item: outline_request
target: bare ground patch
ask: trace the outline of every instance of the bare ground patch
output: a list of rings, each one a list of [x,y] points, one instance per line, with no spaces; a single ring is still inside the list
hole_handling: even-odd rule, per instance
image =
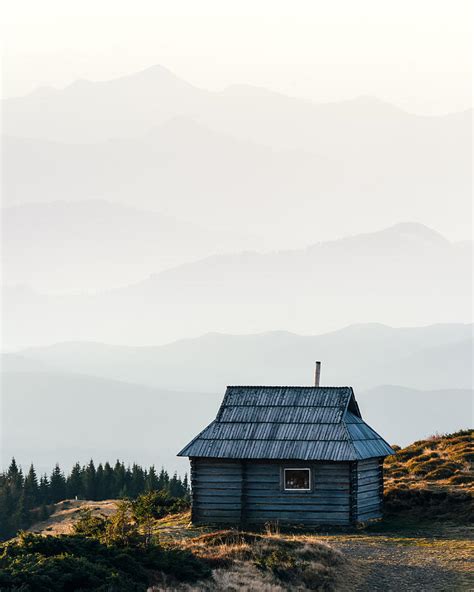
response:
[[[73,525],[79,517],[82,510],[90,509],[95,514],[102,514],[108,517],[116,511],[116,500],[95,501],[79,500],[65,500],[54,504],[52,514],[45,520],[35,523],[27,530],[34,533],[41,534],[57,535],[62,534],[71,534]]]

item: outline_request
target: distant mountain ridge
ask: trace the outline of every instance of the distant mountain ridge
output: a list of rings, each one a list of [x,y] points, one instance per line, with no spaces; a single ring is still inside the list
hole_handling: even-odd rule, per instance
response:
[[[72,202],[62,201],[25,204],[2,209],[2,242],[1,259],[3,284],[28,284],[42,292],[92,292],[133,283],[154,272],[211,254],[233,250],[243,244],[256,245],[258,240],[242,232],[227,231],[222,228],[207,228],[166,215],[99,199]]]
[[[282,328],[298,333],[321,333],[345,325],[377,319],[389,325],[416,325],[437,322],[471,322],[471,295],[472,253],[468,243],[450,243],[420,225],[400,225],[392,229],[330,243],[321,243],[308,249],[263,253],[248,252],[215,256],[169,269],[129,286],[91,294],[50,295],[38,293],[23,285],[3,289],[4,306],[8,313],[4,320],[4,346],[8,348],[40,345],[57,341],[96,341],[142,345],[161,343],[214,331],[226,333],[256,333]]]
[[[3,101],[4,121],[4,203],[10,205],[36,201],[102,198],[173,215],[179,219],[192,219],[200,225],[244,225],[254,234],[265,236],[274,248],[287,248],[302,238],[304,243],[394,223],[398,219],[420,220],[450,236],[470,236],[470,214],[470,126],[472,111],[437,117],[422,117],[408,114],[382,101],[365,97],[328,104],[319,104],[252,87],[234,86],[217,93],[196,88],[159,66],[141,72],[105,82],[78,81],[62,90],[52,90]],[[450,208],[443,207],[449,198]]]
[[[105,458],[121,457],[127,461],[162,462],[168,467],[184,470],[186,462],[175,458],[177,450],[215,417],[226,384],[276,384],[311,385],[313,378],[314,360],[322,359],[322,385],[353,385],[364,419],[392,443],[403,445],[416,439],[469,427],[472,416],[473,393],[471,371],[473,360],[472,325],[437,325],[413,328],[393,328],[378,324],[352,326],[320,336],[302,336],[281,331],[257,335],[229,335],[209,334],[156,347],[113,346],[95,343],[63,343],[1,355],[2,410],[8,420],[2,433],[3,464],[13,455],[25,466],[32,461],[44,467],[59,462],[64,466],[76,461],[85,462],[99,449]]]
[[[347,113],[341,120],[341,125],[356,121],[369,110],[381,123],[390,115],[399,119],[410,118],[430,122],[447,118],[463,118],[469,111],[451,114],[444,116],[423,117],[410,114],[391,104],[371,96],[359,96],[348,100],[320,103],[289,96],[260,87],[243,84],[228,85],[223,91],[208,91],[197,87],[180,78],[163,66],[155,65],[138,72],[103,81],[78,80],[61,89],[45,87],[22,97],[3,99],[4,111],[9,115],[5,133],[20,137],[39,137],[68,142],[83,141],[87,142],[144,133],[152,125],[158,125],[176,116],[189,116],[205,123],[213,115],[217,123],[223,124],[222,117],[226,111],[235,118],[229,118],[233,133],[240,120],[236,117],[245,113],[250,124],[252,110],[256,119],[261,119],[266,112],[267,119],[273,118],[277,112],[286,125],[288,113],[293,111],[296,103],[301,116],[295,120],[294,127],[299,127],[300,120],[319,110],[324,114],[321,119],[331,118],[334,112]],[[67,117],[77,111],[75,107],[77,100],[82,103],[82,126]],[[44,111],[42,120],[36,117],[37,101],[52,108],[50,113]],[[118,113],[125,117],[122,121],[115,119]],[[103,132],[112,125],[112,134]],[[135,133],[128,127],[135,124]],[[18,119],[21,112],[23,120]]]
[[[322,384],[351,385],[358,390],[366,390],[384,383],[423,390],[444,389],[472,389],[473,344],[472,339],[473,325],[459,325],[451,324],[412,328],[394,328],[379,324],[349,326],[340,330],[316,336],[298,335],[282,331],[251,335],[208,334],[194,339],[185,339],[161,346],[140,347],[118,346],[96,343],[71,342],[24,350],[3,356],[3,369],[28,371],[28,361],[31,365],[31,371],[37,372],[40,364],[47,371],[76,373],[149,386],[177,390],[181,389],[202,392],[220,392],[228,384],[304,384],[311,381],[314,362],[317,358],[323,361]]]

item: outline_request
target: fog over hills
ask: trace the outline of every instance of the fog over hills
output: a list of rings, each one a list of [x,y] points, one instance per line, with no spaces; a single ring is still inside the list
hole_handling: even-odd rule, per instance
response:
[[[471,236],[470,111],[439,117],[422,117],[409,114],[368,96],[337,103],[317,104],[252,87],[232,86],[221,92],[209,92],[193,87],[159,66],[107,82],[80,81],[62,90],[46,90],[20,98],[3,100],[4,122],[4,205],[17,205],[21,203],[101,198],[167,214],[206,227],[242,228],[265,238],[269,248],[286,248],[389,225],[404,219],[426,223],[452,238]]]
[[[114,461],[118,458],[131,463],[135,461],[145,464],[163,464],[170,470],[178,469],[183,473],[189,469],[187,461],[175,459],[178,449],[193,437],[197,426],[206,423],[218,404],[219,395],[180,392],[178,397],[174,392],[85,376],[53,372],[29,373],[8,372],[1,375],[3,415],[9,420],[3,422],[0,441],[0,466],[6,466],[13,456],[26,467],[33,461],[38,471],[50,471],[56,462],[68,470],[76,460],[86,464],[93,456],[95,462]],[[181,413],[184,408],[193,409],[193,413]]]
[[[158,347],[122,347],[91,343],[64,343],[2,356],[2,400],[4,416],[8,418],[3,430],[3,464],[14,454],[25,466],[32,460],[40,467],[48,468],[57,461],[67,466],[77,459],[85,462],[99,450],[101,459],[163,463],[171,469],[187,470],[187,460],[174,458],[179,448],[215,417],[226,384],[311,384],[315,358],[322,359],[322,384],[354,386],[364,418],[391,442],[405,444],[436,432],[448,432],[469,426],[472,415],[472,325],[439,325],[406,329],[371,324],[354,326],[320,336],[301,336],[284,332],[239,336],[211,334]],[[192,413],[182,413],[183,409],[192,409]]]
[[[120,458],[131,463],[135,461],[145,464],[163,464],[170,470],[178,469],[182,473],[190,469],[187,459],[176,459],[176,453],[199,431],[215,418],[223,393],[178,392],[87,376],[53,372],[11,373],[1,374],[3,412],[8,421],[3,423],[1,442],[0,466],[6,467],[13,455],[26,468],[32,460],[39,471],[49,471],[56,462],[67,469],[77,460],[85,464],[92,456],[96,462]],[[366,392],[360,391],[356,393],[364,418],[391,442],[404,445],[437,432],[451,432],[470,425],[473,391],[451,388],[445,390],[423,391],[394,386],[384,386]],[[185,409],[193,412],[182,413]]]
[[[74,292],[95,291],[136,282],[149,275],[150,270],[159,271],[181,263],[218,252],[226,252],[244,244],[255,246],[258,242],[255,238],[238,231],[226,231],[219,227],[214,229],[206,228],[168,216],[102,200],[85,200],[74,202],[61,201],[20,205],[3,209],[2,221],[2,279],[5,284],[27,284],[40,291]]]
[[[252,252],[215,256],[159,273],[130,286],[88,295],[50,295],[38,293],[24,286],[4,289],[4,306],[8,313],[4,320],[4,348],[46,344],[57,341],[82,340],[135,345],[159,344],[212,331],[241,334],[283,329],[305,334],[320,333],[353,323],[377,321],[396,326],[427,324],[435,322],[471,322],[471,249],[469,243],[452,243],[424,226],[413,224],[402,224],[379,232],[318,244],[306,249],[261,254]]]
[[[322,384],[353,385],[366,420],[391,441],[402,444],[440,432],[467,427],[472,417],[472,241],[471,164],[471,111],[436,117],[415,116],[369,96],[324,105],[241,84],[216,92],[201,90],[158,66],[102,83],[81,80],[61,90],[47,88],[3,102],[2,253],[2,346],[11,352],[2,355],[1,374],[3,464],[14,454],[23,465],[33,461],[44,470],[54,463],[122,458],[144,464],[158,462],[183,470],[188,463],[175,459],[175,453],[214,417],[226,384],[311,384],[315,359],[323,360]]]
[[[87,342],[67,342],[39,348],[30,348],[2,356],[4,371],[38,372],[40,364],[44,370],[89,375],[149,386],[177,390],[208,392],[220,392],[229,384],[311,384],[314,362],[317,358],[323,361],[322,384],[352,385],[358,390],[366,390],[382,384],[395,384],[424,390],[458,388],[472,388],[471,364],[473,359],[472,338],[472,324],[452,324],[410,328],[395,328],[378,324],[351,326],[334,332],[313,336],[299,335],[282,331],[250,335],[207,334],[194,339],[185,339],[161,346],[142,347],[120,346]]]

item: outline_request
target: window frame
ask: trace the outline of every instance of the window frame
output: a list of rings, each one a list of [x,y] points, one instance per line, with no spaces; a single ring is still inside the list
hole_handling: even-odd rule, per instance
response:
[[[307,493],[313,491],[312,482],[312,471],[311,467],[306,466],[304,467],[283,467],[282,476],[282,488],[284,492],[295,493]],[[286,471],[308,471],[308,480],[309,488],[286,488]]]

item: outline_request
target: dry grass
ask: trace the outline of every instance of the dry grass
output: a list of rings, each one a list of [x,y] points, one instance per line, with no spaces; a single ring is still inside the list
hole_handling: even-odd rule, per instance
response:
[[[162,574],[155,574],[153,591],[173,590],[186,592],[199,591],[271,592],[317,590],[324,592],[355,592],[428,590],[432,592],[452,590],[468,591],[474,589],[471,576],[474,551],[472,541],[472,529],[444,523],[421,526],[415,522],[409,527],[397,519],[374,525],[369,529],[344,533],[282,533],[272,524],[262,532],[231,530],[217,530],[191,525],[189,511],[156,520],[156,530],[163,544],[190,550],[212,566],[212,577],[194,584],[180,583]],[[60,520],[49,533],[70,528],[84,502],[70,502],[71,506],[58,504],[56,512],[48,521]],[[86,502],[86,507],[94,508],[94,512],[113,512],[116,502]],[[37,524],[32,530],[41,530]]]
[[[312,535],[286,535],[276,532],[272,529],[266,533],[241,531],[232,529],[207,531],[186,525],[179,536],[179,529],[170,530],[172,518],[168,518],[167,524],[160,531],[160,537],[169,540],[194,554],[208,563],[213,569],[213,579],[195,585],[182,585],[175,590],[220,590],[251,591],[314,590],[324,592],[354,589],[343,584],[348,581],[354,582],[358,572],[351,569],[352,563],[341,553]],[[153,590],[166,590],[167,583],[163,582],[162,586],[155,586]],[[177,515],[176,522],[182,524],[185,519],[182,515]]]
[[[405,448],[397,450],[396,454],[386,459],[385,464],[385,481],[387,490],[396,487],[424,488],[428,487],[452,489],[474,492],[473,470],[474,466],[474,431],[466,430],[454,434],[433,436],[428,439],[416,442]]]
[[[442,436],[434,436],[426,440],[419,441],[403,449],[398,449],[395,455],[385,460],[385,507],[387,515],[398,516],[405,519],[411,515],[414,518],[434,521],[443,520],[457,521],[459,523],[474,522],[474,485],[473,474],[474,452],[473,432],[469,430]]]
[[[80,516],[81,511],[86,509],[91,510],[93,514],[102,514],[108,517],[115,512],[117,500],[96,501],[78,500],[65,500],[54,504],[52,513],[46,520],[35,523],[27,531],[40,534],[58,535],[63,534],[71,534],[73,531],[73,526]]]
[[[372,592],[377,591],[410,592],[414,590],[428,590],[432,592],[452,590],[467,591],[474,589],[471,575],[474,550],[472,539],[472,528],[446,524],[408,528],[406,524],[400,529],[392,522],[374,525],[372,529],[341,533],[279,533],[277,529],[269,529],[268,533],[232,530],[213,530],[189,525],[189,513],[167,518],[166,522],[157,523],[161,539],[188,549],[208,562],[213,568],[213,578],[191,585],[182,585],[171,589],[181,591],[247,591],[330,590],[336,592]],[[169,583],[164,582],[154,590],[170,590]]]

